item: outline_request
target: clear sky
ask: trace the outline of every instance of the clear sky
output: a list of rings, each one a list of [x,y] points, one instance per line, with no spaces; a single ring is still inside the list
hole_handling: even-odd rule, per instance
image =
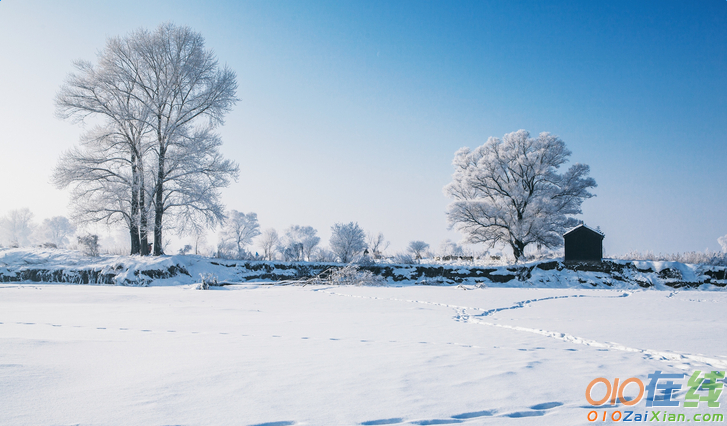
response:
[[[717,238],[727,232],[727,0],[675,1],[305,1],[125,1],[121,2],[0,0],[0,214],[28,206],[39,219],[68,214],[69,195],[48,183],[59,154],[76,144],[83,128],[55,118],[53,99],[75,59],[93,60],[108,38],[169,21],[200,31],[216,55],[237,73],[240,100],[222,128],[224,154],[241,165],[240,179],[223,192],[227,208],[257,213],[262,227],[282,230],[292,224],[312,225],[327,245],[332,223],[356,221],[367,231],[382,232],[392,242],[391,251],[401,250],[412,240],[424,240],[436,248],[446,237],[457,241],[461,236],[447,229],[444,211],[449,201],[441,190],[451,179],[453,153],[462,146],[477,147],[489,138],[524,128],[535,135],[545,130],[561,137],[572,152],[571,162],[587,163],[598,184],[595,197],[584,202],[582,220],[604,230],[606,254],[623,253],[631,249],[664,252],[718,250]]]

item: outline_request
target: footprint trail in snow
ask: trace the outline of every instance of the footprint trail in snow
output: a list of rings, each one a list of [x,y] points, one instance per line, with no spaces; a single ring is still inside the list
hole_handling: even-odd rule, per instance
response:
[[[506,307],[487,309],[454,305],[450,304],[409,299],[388,298],[367,296],[352,295],[326,290],[319,290],[330,295],[368,299],[397,301],[446,307],[454,309],[456,313],[453,318],[457,321],[503,328],[521,332],[532,333],[574,344],[578,344],[608,350],[615,350],[642,354],[646,358],[669,362],[694,362],[707,365],[720,370],[727,368],[727,360],[722,360],[705,356],[648,349],[634,348],[613,342],[601,342],[560,332],[519,326],[513,326],[489,322],[481,319],[503,311],[524,308],[534,303],[558,299],[577,298],[622,298],[630,296],[631,292],[624,292],[616,296],[566,295],[523,300]],[[477,314],[470,315],[466,311],[477,311]],[[673,293],[666,297],[673,297]]]

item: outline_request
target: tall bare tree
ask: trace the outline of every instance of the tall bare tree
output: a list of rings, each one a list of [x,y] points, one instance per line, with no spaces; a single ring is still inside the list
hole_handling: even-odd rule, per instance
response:
[[[146,227],[148,215],[148,198],[144,189],[143,164],[138,161],[139,157],[129,152],[130,145],[112,129],[98,127],[87,133],[82,138],[80,146],[65,152],[61,157],[53,173],[53,182],[60,188],[71,187],[72,206],[72,219],[79,223],[102,223],[110,225],[122,222],[127,226],[130,232],[132,254],[147,254],[146,239]]]
[[[72,194],[76,212],[75,219],[84,222],[117,222],[120,215],[129,227],[131,243],[131,254],[147,254],[147,210],[150,204],[147,199],[144,166],[144,157],[150,147],[147,137],[151,129],[148,125],[148,109],[137,101],[134,91],[138,86],[134,80],[118,66],[121,58],[110,41],[99,56],[99,63],[95,66],[86,60],[73,63],[77,71],[70,74],[56,97],[56,110],[59,117],[81,123],[89,119],[100,119],[102,123],[83,136],[81,149],[76,149],[66,152],[61,159],[54,175],[54,182],[59,187],[74,186]]]
[[[33,213],[27,208],[23,208],[10,211],[6,216],[0,219],[0,237],[12,247],[25,246],[30,245],[31,241],[31,235],[35,227],[33,223]]]
[[[65,216],[57,216],[44,220],[37,231],[39,238],[45,243],[51,243],[58,247],[64,247],[69,241],[69,237],[73,235],[76,230],[76,226],[71,223]]]
[[[262,236],[258,242],[259,246],[263,249],[263,257],[267,260],[274,260],[275,254],[275,247],[279,244],[280,240],[279,236],[276,230],[272,228],[268,228],[263,232]]]
[[[377,233],[379,234],[374,235],[373,233],[367,234],[367,245],[372,255],[375,259],[379,259],[383,256],[383,252],[390,246],[390,242],[385,240],[385,238],[382,232]]]
[[[237,86],[235,73],[225,66],[220,68],[212,51],[205,48],[203,36],[187,27],[179,27],[167,22],[152,32],[142,29],[134,32],[126,38],[113,40],[109,43],[113,50],[119,52],[119,66],[135,83],[130,93],[148,112],[146,124],[151,128],[154,136],[155,169],[156,173],[153,191],[155,212],[154,219],[154,255],[161,254],[164,219],[164,213],[176,203],[168,204],[170,193],[176,193],[176,189],[167,190],[165,186],[170,186],[170,162],[174,162],[175,148],[189,139],[186,134],[204,119],[206,130],[223,124],[224,115],[231,110],[237,100],[235,94]],[[196,212],[204,214],[208,220],[219,221],[224,218],[223,212],[215,209],[201,210],[193,207]],[[175,175],[185,184],[184,176]],[[235,176],[236,170],[227,169]]]
[[[238,259],[241,259],[245,253],[245,247],[252,243],[252,239],[260,234],[259,225],[256,213],[252,212],[245,214],[236,210],[231,210],[228,214],[222,229],[221,238],[224,244],[235,250]]]
[[[107,217],[126,217],[132,240],[132,251],[144,254],[146,247],[148,209],[153,209],[154,255],[162,254],[163,227],[171,222],[179,229],[186,229],[185,222],[203,220],[210,226],[224,219],[224,209],[219,198],[219,189],[237,177],[238,169],[235,163],[223,159],[218,149],[221,142],[214,129],[223,123],[223,118],[236,102],[235,92],[237,86],[235,73],[226,67],[220,67],[212,51],[205,48],[203,37],[189,28],[164,23],[154,31],[140,29],[126,36],[109,39],[96,67],[87,62],[76,62],[77,73],[71,74],[55,100],[61,117],[82,121],[91,116],[102,118],[101,137],[88,138],[98,142],[94,152],[99,158],[105,151],[107,162],[103,163],[101,175],[115,175],[106,188],[83,179],[84,184],[60,176],[70,171],[67,166],[75,161],[68,159],[57,179],[57,186],[75,185],[80,196],[92,187],[99,200],[108,203]],[[78,150],[71,157],[81,158],[88,153]],[[165,219],[165,214],[171,214],[171,221]],[[102,211],[95,216],[105,216]]]

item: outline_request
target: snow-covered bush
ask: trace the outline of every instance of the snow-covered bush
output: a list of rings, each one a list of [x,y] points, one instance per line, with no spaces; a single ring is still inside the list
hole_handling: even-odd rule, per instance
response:
[[[92,234],[77,237],[78,245],[80,250],[87,256],[95,257],[99,256],[100,247],[98,243],[98,235]]]
[[[204,273],[200,274],[201,281],[202,281],[198,288],[198,289],[203,290],[208,290],[210,286],[216,286],[218,285],[217,276],[211,273]]]
[[[727,253],[721,252],[712,252],[708,250],[704,252],[689,252],[669,254],[662,254],[664,253],[655,254],[651,251],[642,252],[636,251],[631,251],[625,254],[612,256],[612,258],[622,260],[637,260],[660,261],[667,261],[684,263],[689,264],[700,264],[720,266],[727,266]]]
[[[370,256],[369,256],[367,252],[363,252],[365,253],[358,257],[351,263],[358,265],[364,266],[368,266],[376,264],[375,263],[374,259]]]
[[[418,263],[412,255],[408,253],[399,253],[395,255],[394,255],[392,259],[392,263],[397,264],[403,264],[410,265]]]
[[[310,281],[314,284],[327,285],[344,285],[367,286],[378,286],[385,285],[386,281],[382,277],[375,275],[370,271],[362,269],[355,265],[349,264],[344,267],[336,268],[328,271],[328,274],[323,274]]]

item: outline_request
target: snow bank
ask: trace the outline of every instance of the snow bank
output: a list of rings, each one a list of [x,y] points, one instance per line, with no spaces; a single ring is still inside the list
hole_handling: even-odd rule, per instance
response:
[[[104,256],[92,258],[75,251],[35,248],[31,249],[0,249],[0,282],[46,282],[135,286],[184,285],[198,283],[202,274],[215,276],[220,285],[248,282],[274,282],[307,280],[342,264],[331,263],[241,261],[212,259],[193,255],[152,257],[128,256]],[[710,290],[724,288],[727,284],[726,267],[686,264],[675,262],[611,260],[600,262],[563,263],[562,259],[516,265],[486,267],[455,265],[412,265],[374,264],[358,265],[361,270],[369,271],[391,285],[475,285],[493,287],[505,287],[630,289],[649,288],[663,290],[676,288]]]

